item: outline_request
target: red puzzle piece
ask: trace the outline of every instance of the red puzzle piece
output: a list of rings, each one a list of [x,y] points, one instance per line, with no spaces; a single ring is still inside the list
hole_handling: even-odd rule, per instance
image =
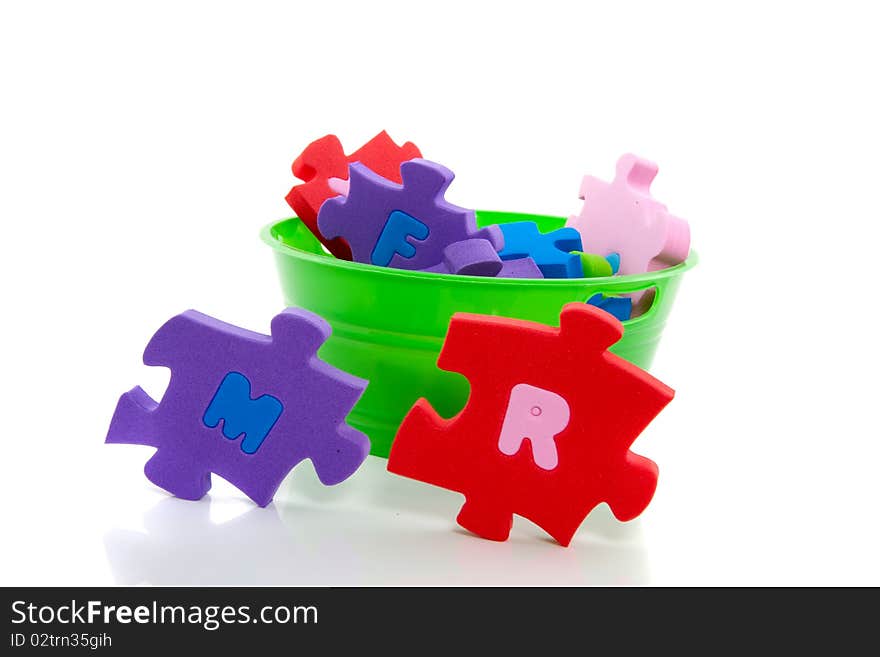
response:
[[[401,184],[400,163],[422,156],[419,150],[411,141],[399,146],[383,131],[350,155],[346,156],[340,141],[335,135],[328,135],[309,144],[293,163],[292,168],[294,175],[305,182],[293,187],[285,198],[296,214],[321,242],[338,258],[352,260],[351,251],[347,243],[341,238],[326,240],[317,228],[317,218],[321,205],[329,198],[339,195],[339,191],[332,188],[327,180],[334,178],[347,182],[349,163],[359,162],[377,174],[396,183]]]
[[[471,383],[471,394],[465,408],[451,420],[440,417],[425,399],[419,399],[405,418],[392,445],[388,463],[388,471],[463,493],[467,497],[457,519],[461,526],[485,538],[502,541],[509,536],[514,512],[540,525],[562,545],[568,545],[583,520],[598,503],[607,502],[618,519],[626,522],[640,514],[652,499],[659,471],[653,462],[628,450],[633,441],[674,396],[674,391],[638,367],[606,351],[624,334],[621,323],[605,312],[587,304],[571,303],[562,308],[560,328],[513,319],[462,313],[454,314],[438,362],[439,368],[464,374]]]

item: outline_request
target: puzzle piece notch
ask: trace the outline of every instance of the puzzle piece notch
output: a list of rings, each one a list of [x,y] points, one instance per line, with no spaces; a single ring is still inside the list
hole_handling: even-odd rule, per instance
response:
[[[633,441],[673,397],[673,391],[640,369],[606,350],[622,336],[622,325],[607,313],[588,305],[573,303],[563,307],[559,328],[519,320],[461,313],[454,315],[438,362],[439,368],[465,375],[472,386],[465,408],[451,420],[440,417],[425,398],[418,400],[405,418],[392,445],[388,463],[388,471],[465,494],[466,500],[457,519],[460,525],[485,538],[504,541],[509,536],[514,512],[540,525],[562,545],[568,545],[580,524],[597,504],[607,502],[617,518],[623,521],[636,517],[649,503],[658,481],[656,464],[628,450]],[[499,449],[512,390],[523,383],[562,398],[570,410],[569,422],[553,438],[558,457],[554,468],[541,467],[538,460],[549,466],[550,460],[522,446],[511,455]]]
[[[498,224],[503,236],[503,248],[498,252],[502,260],[508,260],[531,257],[546,278],[579,278],[583,276],[581,260],[573,251],[582,251],[581,235],[574,228],[566,227],[542,234],[534,221]]]
[[[444,262],[445,249],[451,245],[465,240],[480,239],[488,240],[496,251],[503,245],[503,237],[497,226],[477,229],[475,211],[452,205],[443,196],[455,176],[451,171],[436,163],[420,159],[415,159],[403,163],[400,168],[402,183],[398,184],[381,177],[357,162],[349,166],[349,193],[347,197],[334,197],[325,202],[320,209],[318,220],[319,229],[326,237],[343,237],[351,247],[353,260],[371,264],[373,252],[385,233],[389,219],[394,212],[402,213],[419,221],[427,227],[428,235],[423,241],[407,243],[415,247],[415,253],[407,258],[395,252],[386,266],[412,270],[431,270]]]
[[[318,229],[318,213],[326,200],[339,194],[348,194],[348,167],[350,163],[359,162],[381,176],[395,182],[401,182],[400,165],[407,160],[422,157],[419,150],[411,141],[398,146],[386,132],[382,131],[352,154],[346,157],[340,140],[334,135],[327,135],[309,144],[294,161],[292,167],[293,174],[304,182],[293,187],[285,198],[300,219],[336,258],[352,260],[350,248],[342,238],[326,239]]]
[[[194,311],[187,311],[166,322],[155,334],[144,352],[144,364],[169,366],[172,378],[160,404],[138,387],[120,397],[105,442],[149,445],[158,449],[143,469],[150,481],[184,499],[201,499],[209,489],[211,472],[223,477],[263,507],[268,504],[287,473],[304,458],[311,459],[320,480],[328,486],[344,480],[358,468],[369,452],[369,438],[345,424],[345,418],[362,394],[367,382],[336,369],[316,357],[316,350],[330,334],[330,326],[317,315],[291,307],[273,318],[271,337],[242,329]],[[255,444],[274,409],[262,409],[258,423],[237,409],[252,390],[262,394],[256,399],[275,398],[283,409],[261,439]],[[246,435],[242,444],[224,438],[215,428],[223,415],[225,436],[244,426]],[[233,376],[232,384],[223,385],[230,373],[239,374],[248,384]],[[222,389],[227,402],[214,406]]]
[[[353,153],[347,157],[347,164],[358,162],[365,166],[378,175],[393,182],[398,183],[402,182],[400,166],[404,162],[423,157],[417,146],[410,141],[398,146],[384,129]],[[340,176],[347,181],[348,168],[345,167]]]
[[[584,200],[580,214],[569,217],[567,225],[578,229],[583,237],[584,250],[602,255],[618,254],[620,259],[619,272],[624,275],[645,273],[677,264],[688,258],[690,243],[690,231],[688,222],[669,213],[666,207],[651,196],[650,186],[658,170],[657,164],[630,154],[625,154],[618,160],[615,179],[609,183],[587,175],[582,179],[579,197]]]

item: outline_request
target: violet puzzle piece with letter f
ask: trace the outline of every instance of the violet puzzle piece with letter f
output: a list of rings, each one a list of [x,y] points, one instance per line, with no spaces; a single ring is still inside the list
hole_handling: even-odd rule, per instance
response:
[[[318,226],[322,234],[329,238],[342,237],[350,245],[354,261],[411,270],[428,270],[445,265],[445,249],[455,243],[472,240],[487,240],[496,252],[504,244],[501,232],[497,225],[477,229],[475,211],[456,206],[446,201],[444,195],[454,177],[452,172],[439,164],[421,159],[414,159],[400,164],[402,184],[395,183],[376,174],[358,163],[350,164],[348,196],[328,199],[320,208]]]

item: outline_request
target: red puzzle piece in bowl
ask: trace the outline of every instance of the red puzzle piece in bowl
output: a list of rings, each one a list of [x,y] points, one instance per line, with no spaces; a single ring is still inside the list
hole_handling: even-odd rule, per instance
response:
[[[294,161],[292,167],[293,174],[304,182],[293,187],[286,197],[287,202],[302,221],[336,258],[351,260],[351,250],[343,238],[325,239],[318,229],[317,218],[321,205],[329,198],[346,193],[349,163],[358,162],[377,174],[397,183],[401,183],[400,163],[422,156],[419,150],[411,141],[398,146],[386,132],[382,131],[352,154],[346,157],[340,140],[334,135],[327,135],[309,144]]]
[[[471,383],[471,394],[465,408],[451,420],[440,417],[425,398],[418,400],[403,421],[390,450],[388,471],[465,494],[466,501],[458,516],[459,525],[485,538],[502,541],[508,538],[514,512],[536,523],[563,545],[568,545],[581,523],[595,506],[606,501],[619,521],[637,517],[651,501],[659,474],[655,463],[628,450],[634,440],[673,397],[674,391],[636,366],[606,350],[622,337],[623,325],[606,312],[585,304],[571,303],[562,308],[560,328],[514,319],[460,313],[454,314],[438,362],[439,368],[464,374]]]

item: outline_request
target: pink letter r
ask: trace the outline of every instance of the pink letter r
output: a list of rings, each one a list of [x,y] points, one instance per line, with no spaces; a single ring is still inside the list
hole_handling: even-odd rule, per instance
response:
[[[554,437],[567,427],[570,417],[569,405],[563,397],[553,392],[521,382],[512,388],[498,444],[499,448],[504,454],[513,455],[518,452],[524,439],[529,439],[535,464],[548,471],[554,469],[559,462]]]

